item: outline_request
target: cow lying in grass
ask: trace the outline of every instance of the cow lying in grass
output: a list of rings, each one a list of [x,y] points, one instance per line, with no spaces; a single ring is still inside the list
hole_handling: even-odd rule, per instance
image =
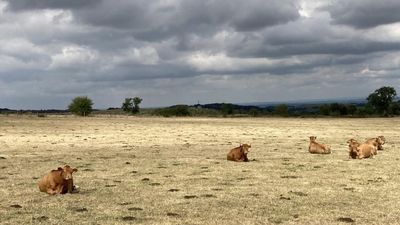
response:
[[[361,144],[356,140],[354,139],[350,139],[346,142],[349,144],[349,157],[355,159],[358,157],[357,147]]]
[[[315,141],[317,137],[315,136],[310,136],[309,152],[313,154],[330,154],[331,152],[330,146],[323,144],[318,143]]]
[[[72,173],[77,172],[76,168],[72,169],[69,165],[67,165],[63,168],[59,167],[57,170],[53,170],[51,171],[40,180],[38,184],[41,192],[45,192],[52,195],[59,194],[72,193],[74,190],[73,180]]]
[[[251,148],[251,145],[245,144],[241,144],[240,146],[232,149],[227,155],[227,160],[233,161],[240,162],[240,161],[247,162],[249,161],[247,157],[248,151],[249,153],[249,148]]]
[[[373,144],[377,144],[375,143],[363,143],[361,144],[354,139],[350,139],[350,140],[346,142],[349,143],[349,156],[354,159],[372,158],[373,156],[377,154],[377,147]]]

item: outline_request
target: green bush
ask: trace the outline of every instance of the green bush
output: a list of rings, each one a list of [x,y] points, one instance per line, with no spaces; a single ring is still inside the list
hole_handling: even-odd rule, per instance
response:
[[[88,116],[92,111],[92,107],[93,103],[91,99],[90,99],[86,96],[80,96],[74,98],[71,103],[68,107],[69,111],[77,115],[82,116]]]

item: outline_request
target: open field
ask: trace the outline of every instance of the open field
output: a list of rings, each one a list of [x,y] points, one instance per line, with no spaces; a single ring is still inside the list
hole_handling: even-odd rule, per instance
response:
[[[353,221],[357,224],[400,224],[400,118],[368,119],[316,119],[246,118],[240,119],[101,117],[82,118],[49,116],[44,118],[32,117],[0,116],[0,224],[236,224],[343,224]],[[78,168],[73,180],[80,188],[80,193],[53,196],[38,191],[37,180],[49,171],[65,164]],[[348,159],[346,139],[353,138],[361,140],[383,134],[388,142],[374,159],[352,160]],[[250,163],[226,162],[226,153],[240,143],[252,144],[249,155]],[[332,145],[333,153],[329,155],[312,155],[307,152],[309,135],[317,135],[318,141]]]

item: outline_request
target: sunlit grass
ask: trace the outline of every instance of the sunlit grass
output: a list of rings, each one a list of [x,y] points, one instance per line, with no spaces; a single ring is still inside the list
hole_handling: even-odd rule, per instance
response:
[[[372,119],[313,119],[249,118],[234,119],[196,118],[182,118],[91,117],[87,118],[50,116],[46,118],[2,116],[0,120],[0,206],[1,224],[125,224],[129,223],[146,224],[336,224],[354,221],[358,224],[397,224],[399,220],[400,196],[399,188],[400,176],[398,149],[400,132],[400,118]],[[52,196],[38,191],[37,180],[49,171],[66,164],[78,169],[73,182],[80,187],[80,193]],[[374,159],[352,160],[348,158],[346,141],[350,138],[362,140],[384,134],[387,143]],[[227,152],[241,143],[252,144],[249,155],[250,163],[238,163],[225,161]],[[307,152],[309,135],[316,135],[318,141],[331,145],[333,153],[329,155],[312,155]]]

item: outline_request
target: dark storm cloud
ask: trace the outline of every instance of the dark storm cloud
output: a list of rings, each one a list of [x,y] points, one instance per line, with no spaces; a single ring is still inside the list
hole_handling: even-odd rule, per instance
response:
[[[353,27],[358,28],[364,29],[397,22],[400,22],[400,1],[396,0],[378,0],[380,1],[372,0],[336,0],[332,2],[332,4],[323,8],[329,12],[333,20],[333,23],[338,24],[348,25]]]

